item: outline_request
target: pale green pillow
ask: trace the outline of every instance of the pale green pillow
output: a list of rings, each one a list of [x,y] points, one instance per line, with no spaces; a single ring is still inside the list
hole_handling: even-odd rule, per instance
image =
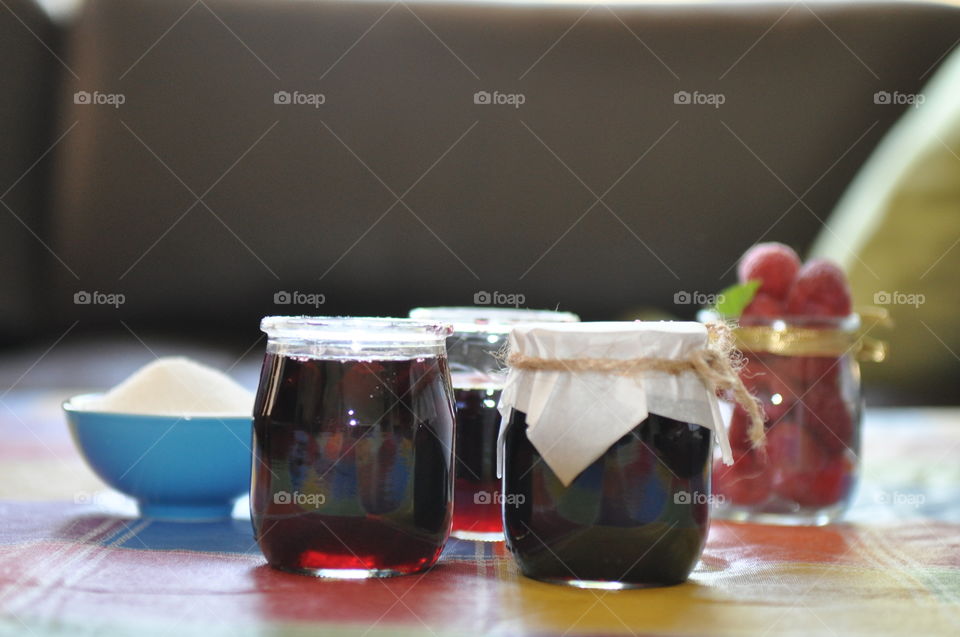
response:
[[[881,305],[889,310],[896,324],[892,332],[880,334],[892,344],[888,360],[882,364],[865,366],[864,375],[873,380],[915,388],[955,381],[960,377],[960,47],[950,55],[923,92],[923,104],[908,111],[883,140],[840,201],[813,248],[813,255],[831,258],[843,265],[850,277],[856,305]]]

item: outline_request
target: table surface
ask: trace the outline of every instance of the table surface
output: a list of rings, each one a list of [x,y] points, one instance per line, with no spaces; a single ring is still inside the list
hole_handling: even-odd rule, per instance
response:
[[[214,523],[179,524],[138,518],[132,501],[103,487],[74,449],[58,404],[66,393],[11,392],[0,398],[0,621],[0,634],[21,635],[193,635],[295,635],[299,634],[422,635],[496,634],[515,635],[960,635],[960,409],[868,409],[864,438],[864,475],[855,504],[844,523],[821,527],[785,527],[713,522],[703,557],[687,584],[672,587],[621,591],[577,590],[522,578],[503,544],[450,541],[438,565],[427,573],[385,580],[334,582],[283,573],[267,567],[253,540],[241,501],[232,520]]]

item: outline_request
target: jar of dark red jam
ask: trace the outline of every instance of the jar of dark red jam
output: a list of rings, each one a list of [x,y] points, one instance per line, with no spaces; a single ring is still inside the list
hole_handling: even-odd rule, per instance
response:
[[[683,361],[707,346],[707,329],[697,323],[630,323],[588,323],[514,328],[510,336],[511,368],[504,391],[503,408],[510,416],[500,435],[504,501],[503,516],[507,544],[524,575],[540,580],[590,588],[617,588],[676,584],[685,581],[700,558],[708,532],[713,447],[719,415],[716,393],[693,372],[634,371],[631,362]],[[605,371],[602,364],[623,362],[623,369]]]
[[[251,511],[255,537],[269,564],[279,569],[323,577],[346,578],[382,577],[422,571],[435,564],[449,534],[452,512],[454,417],[445,339],[453,332],[448,325],[401,319],[266,317],[260,325],[268,340],[254,411]]]
[[[586,587],[617,588],[630,586],[676,584],[685,581],[701,556],[708,529],[712,438],[710,429],[652,414],[614,444],[567,486],[562,484],[527,437],[526,414],[515,410],[505,440],[504,492],[509,496],[504,511],[507,541],[523,573],[534,578]]]
[[[502,419],[497,408],[506,374],[502,358],[510,329],[517,325],[535,323],[577,322],[580,317],[566,312],[503,308],[471,307],[434,307],[413,309],[410,313],[412,319],[449,323],[453,324],[454,332],[446,341],[455,399],[457,427],[456,431],[454,508],[452,534],[456,538],[480,541],[502,541],[504,537],[501,516],[502,496],[496,470],[497,437]]]

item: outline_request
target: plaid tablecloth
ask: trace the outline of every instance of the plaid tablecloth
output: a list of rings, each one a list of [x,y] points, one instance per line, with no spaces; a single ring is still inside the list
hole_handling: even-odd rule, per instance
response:
[[[522,578],[502,544],[451,541],[437,567],[424,574],[382,580],[335,582],[282,573],[265,566],[239,502],[235,519],[216,523],[177,524],[137,518],[132,501],[103,489],[73,449],[59,410],[59,394],[9,394],[0,403],[0,635],[217,635],[340,635],[475,635],[485,633],[511,635],[766,635],[958,635],[960,624],[960,410],[884,410],[869,412],[865,438],[865,478],[847,523],[818,528],[795,528],[714,522],[703,558],[688,583],[674,587],[610,592],[569,589]]]

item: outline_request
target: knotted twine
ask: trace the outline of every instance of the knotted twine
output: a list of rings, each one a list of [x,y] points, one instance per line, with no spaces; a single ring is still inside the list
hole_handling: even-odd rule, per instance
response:
[[[510,366],[521,370],[583,372],[598,372],[629,376],[651,371],[677,375],[690,371],[694,372],[709,390],[716,393],[727,393],[747,412],[751,423],[748,435],[753,447],[758,448],[765,444],[764,417],[759,402],[748,390],[743,383],[739,373],[746,361],[734,346],[734,338],[729,326],[724,323],[710,323],[706,325],[708,333],[707,346],[694,351],[685,359],[645,358],[621,359],[591,358],[565,359],[550,359],[526,356],[518,353],[510,353],[506,360]]]

